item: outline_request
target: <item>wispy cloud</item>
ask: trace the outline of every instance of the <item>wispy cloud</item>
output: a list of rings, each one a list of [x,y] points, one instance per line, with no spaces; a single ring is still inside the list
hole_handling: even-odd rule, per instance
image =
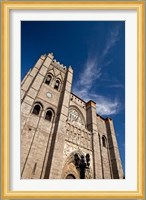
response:
[[[97,98],[96,109],[97,113],[99,113],[101,115],[111,115],[116,114],[120,111],[121,107],[121,106],[118,100],[117,99],[111,100],[108,99],[104,97],[101,98],[103,99],[99,100]]]
[[[104,64],[104,60],[106,56],[107,56],[109,52],[114,46],[119,39],[119,29],[117,26],[116,29],[110,32],[109,37],[107,41],[101,54],[99,55],[94,54],[96,53],[90,52],[86,62],[84,66],[84,70],[80,74],[78,83],[75,86],[74,91],[75,93],[86,101],[93,100],[96,102],[96,109],[98,114],[103,115],[110,115],[117,114],[119,111],[121,107],[120,103],[119,103],[118,99],[110,99],[105,96],[95,94],[93,90],[93,86],[94,82],[98,80],[102,75],[104,72],[104,67],[106,67],[111,64],[112,60],[106,61]],[[111,87],[122,87],[122,85],[111,85]]]
[[[84,68],[84,70],[80,75],[80,79],[78,83],[78,86],[84,86],[88,89],[90,88],[92,84],[95,80],[99,79],[102,73],[101,74],[101,69],[98,65],[98,59],[96,58],[88,58]]]
[[[110,35],[108,39],[105,47],[102,53],[102,57],[105,57],[114,46],[119,39],[119,27],[117,27],[112,31],[111,30]]]
[[[92,99],[92,100],[96,102],[96,110],[99,115],[109,115],[107,116],[111,115],[116,114],[121,110],[121,105],[118,99],[117,98],[113,99],[110,99],[104,96],[100,95],[94,93],[94,91],[90,91],[86,88],[81,89],[81,90],[76,88],[74,91],[75,93],[76,94],[85,100],[86,102]]]

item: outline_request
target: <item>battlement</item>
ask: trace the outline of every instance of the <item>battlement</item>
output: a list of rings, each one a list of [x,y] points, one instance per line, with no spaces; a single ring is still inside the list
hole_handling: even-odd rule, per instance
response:
[[[86,104],[89,102],[86,102],[79,97],[77,96],[73,93],[71,93],[71,98],[70,96],[71,101],[75,102],[77,104],[81,107],[85,109],[86,109]],[[96,113],[97,118],[99,118],[104,121],[105,121],[109,119],[111,120],[111,119],[107,117],[108,118],[105,118],[100,115]]]
[[[48,57],[50,57],[52,59],[52,63],[51,63],[53,66],[54,67],[62,71],[62,72],[66,72],[67,68],[66,66],[62,64],[58,61],[55,59],[54,60],[54,56],[53,53],[49,53],[48,55],[46,54],[40,56],[42,57],[39,57],[43,60],[44,60]]]
[[[47,55],[52,57],[52,63],[51,64],[55,67],[59,69],[63,72],[66,72],[67,68],[66,66],[62,64],[58,61],[55,59],[53,59],[54,57],[53,53],[50,53]]]
[[[59,62],[55,59],[53,60],[53,64],[57,66],[58,67],[62,67],[62,69],[66,70],[66,66],[65,66]]]
[[[86,102],[77,96],[75,94],[71,93],[71,101],[75,102],[77,104],[83,108],[87,109],[86,108]]]

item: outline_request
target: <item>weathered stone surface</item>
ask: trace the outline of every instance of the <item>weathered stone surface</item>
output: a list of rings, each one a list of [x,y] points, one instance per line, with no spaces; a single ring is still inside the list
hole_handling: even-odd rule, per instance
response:
[[[27,91],[29,88],[33,80],[33,77],[29,75],[29,77],[28,75],[24,82],[22,86],[21,87],[23,91],[27,92]]]
[[[35,88],[30,87],[28,92],[27,95],[34,99],[35,99],[37,94],[37,90],[33,89]]]
[[[117,143],[113,123],[111,119],[105,119],[96,114],[96,103],[92,101],[86,102],[75,95],[71,91],[73,75],[73,70],[70,66],[68,69],[57,61],[53,59],[53,54],[49,54],[46,56],[41,56],[35,65],[33,69],[29,71],[23,80],[21,94],[22,103],[21,108],[21,178],[26,179],[49,179],[47,178],[56,179],[64,179],[69,175],[71,175],[78,180],[80,176],[79,170],[75,167],[74,155],[76,152],[79,156],[89,154],[90,156],[90,168],[86,170],[86,174],[85,175],[86,179],[102,179],[123,178],[123,172]],[[48,86],[45,82],[48,73],[52,74],[52,80]],[[57,78],[60,82],[60,85],[58,89],[54,89]],[[34,110],[35,104],[40,105],[40,110]],[[48,108],[51,112],[47,115]]]

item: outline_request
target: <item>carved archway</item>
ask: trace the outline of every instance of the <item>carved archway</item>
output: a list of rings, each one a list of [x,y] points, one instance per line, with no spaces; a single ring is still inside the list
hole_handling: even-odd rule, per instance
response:
[[[74,164],[75,163],[69,163],[65,165],[62,172],[62,179],[66,179],[67,176],[71,174],[73,177],[74,175],[74,179],[80,179],[79,173],[78,172]]]
[[[71,174],[68,174],[66,177],[66,179],[75,179],[75,176]]]
[[[77,171],[74,161],[74,155],[77,153],[79,156],[84,155],[82,151],[80,150],[76,150],[78,151],[73,151],[67,158],[64,164],[64,166],[62,171],[62,175],[61,177],[62,179],[66,179],[67,176],[71,174],[73,177],[74,175],[74,179],[80,179],[80,174],[78,169]],[[92,172],[91,168],[86,170],[86,176],[85,174],[86,179],[90,179],[94,178],[92,176]]]

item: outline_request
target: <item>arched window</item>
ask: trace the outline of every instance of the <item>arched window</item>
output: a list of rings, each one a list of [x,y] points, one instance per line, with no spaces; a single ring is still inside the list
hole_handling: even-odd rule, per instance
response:
[[[66,177],[66,179],[76,179],[74,175],[70,174],[69,173]]]
[[[107,141],[105,136],[102,136],[102,143],[103,147],[107,147]]]
[[[58,80],[56,80],[55,84],[54,89],[59,90],[60,88],[60,81]]]
[[[50,84],[52,79],[52,75],[48,74],[45,80],[45,82],[48,86]]]
[[[52,121],[54,114],[54,112],[50,109],[48,110],[47,111],[45,117],[46,120],[51,121]]]
[[[40,103],[36,103],[34,106],[32,113],[36,115],[39,115],[41,110],[42,110],[42,105]]]

